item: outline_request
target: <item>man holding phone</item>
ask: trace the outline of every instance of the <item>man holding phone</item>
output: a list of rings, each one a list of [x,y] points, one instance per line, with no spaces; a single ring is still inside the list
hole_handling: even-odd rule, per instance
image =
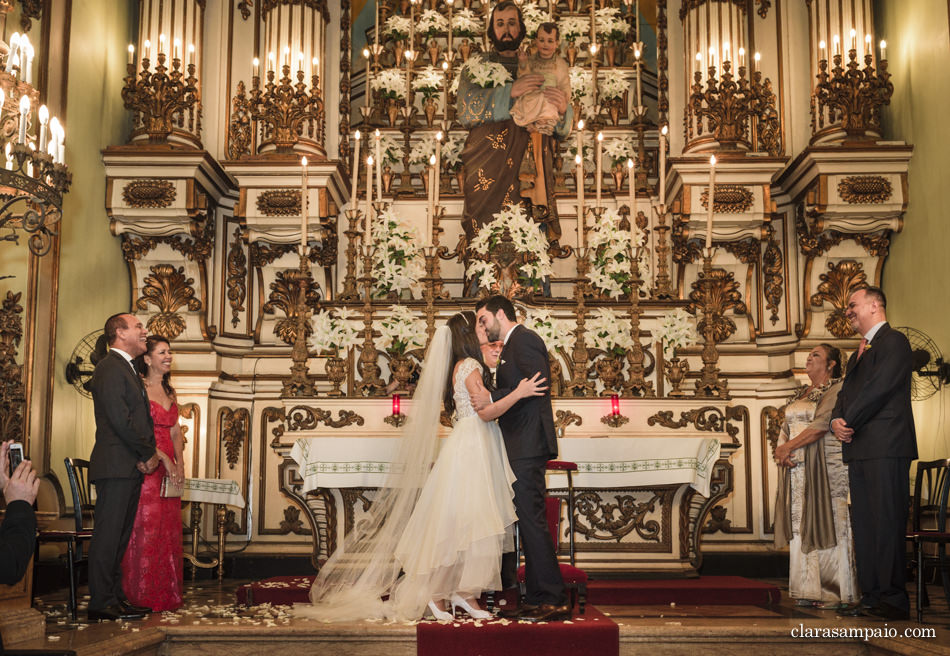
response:
[[[10,585],[19,582],[24,575],[34,552],[36,528],[35,514],[32,505],[36,498],[40,482],[32,468],[30,461],[22,458],[22,445],[14,444],[12,440],[0,444],[0,489],[6,501],[6,508],[3,521],[0,527],[0,584]],[[11,472],[10,452],[12,446],[19,447],[20,461]]]

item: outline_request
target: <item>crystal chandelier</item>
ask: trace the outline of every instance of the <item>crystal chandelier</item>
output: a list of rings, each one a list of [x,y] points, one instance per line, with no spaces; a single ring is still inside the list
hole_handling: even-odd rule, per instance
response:
[[[71,176],[64,162],[64,145],[65,131],[57,118],[51,116],[46,106],[40,104],[39,92],[33,87],[34,48],[26,34],[14,33],[6,40],[6,18],[11,7],[0,3],[3,39],[0,43],[0,142],[4,158],[0,163],[0,241],[18,242],[21,233],[28,235],[28,247],[35,256],[42,256],[50,250],[62,212],[62,197],[71,184]]]

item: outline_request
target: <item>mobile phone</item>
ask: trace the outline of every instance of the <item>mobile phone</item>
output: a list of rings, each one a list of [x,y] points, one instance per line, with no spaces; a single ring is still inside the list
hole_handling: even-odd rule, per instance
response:
[[[23,450],[23,445],[19,443],[12,443],[9,448],[9,452],[10,475],[12,475],[15,470],[24,459]]]

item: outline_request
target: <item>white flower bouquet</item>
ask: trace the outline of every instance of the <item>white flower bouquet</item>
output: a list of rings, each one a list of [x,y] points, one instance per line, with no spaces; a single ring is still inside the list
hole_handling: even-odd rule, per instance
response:
[[[588,243],[593,254],[593,260],[590,268],[589,279],[593,287],[612,298],[628,296],[631,292],[631,259],[627,248],[643,245],[645,241],[645,234],[634,225],[628,230],[620,230],[621,215],[615,210],[607,208],[592,226]],[[645,257],[641,257],[638,270],[642,279],[645,272],[649,275],[649,268]]]
[[[410,151],[410,163],[428,165],[430,157],[435,154],[437,141],[433,135],[429,135],[418,141],[413,145]]]
[[[689,346],[698,342],[696,329],[694,325],[694,319],[684,308],[679,308],[664,315],[654,333],[656,340],[660,342],[665,360],[669,360],[676,356],[677,349]]]
[[[616,138],[605,142],[603,146],[603,154],[609,156],[613,165],[621,164],[622,166],[626,167],[628,159],[636,159],[637,155],[635,146],[631,140],[620,138]]]
[[[442,157],[447,168],[454,171],[460,170],[462,164],[460,157],[465,144],[466,137],[462,134],[450,134],[443,146],[442,153]]]
[[[485,28],[483,20],[478,17],[472,9],[460,9],[455,12],[452,19],[453,36],[464,38],[473,38],[479,35]]]
[[[397,68],[382,69],[372,80],[371,87],[375,90],[380,90],[384,98],[388,98],[401,99],[405,97],[405,77],[403,72]]]
[[[633,346],[633,340],[631,334],[631,326],[629,319],[623,318],[620,313],[608,308],[598,308],[586,321],[586,330],[591,342],[592,347],[613,355],[622,356]]]
[[[596,164],[594,158],[594,147],[585,143],[582,149],[582,157],[585,169],[588,172],[595,168]],[[568,147],[570,171],[573,173],[576,166],[576,158],[577,152],[576,143],[575,143]]]
[[[484,88],[491,88],[501,86],[512,81],[512,76],[501,63],[491,62],[480,56],[471,56],[461,68],[466,72],[473,83]]]
[[[604,70],[599,80],[599,89],[601,98],[605,100],[618,98],[622,98],[625,91],[629,88],[629,84],[622,70],[614,68]]]
[[[587,115],[593,114],[594,107],[593,102],[593,76],[591,71],[584,67],[574,66],[569,69],[569,76],[571,88],[571,101],[581,105]]]
[[[352,323],[354,318],[344,307],[316,312],[311,318],[312,332],[310,338],[310,347],[320,353],[342,353],[359,343],[359,333]]]
[[[373,275],[376,280],[373,287],[373,296],[382,297],[407,290],[414,294],[421,294],[421,279],[425,276],[424,260],[417,246],[422,242],[417,229],[401,223],[392,208],[386,208],[373,223],[372,234],[373,243],[377,247],[373,259]]]
[[[426,9],[416,21],[416,31],[420,33],[427,39],[432,39],[440,33],[447,31],[449,25],[448,19],[436,10]]]
[[[558,25],[561,37],[568,41],[575,41],[578,37],[589,35],[590,22],[588,18],[577,16],[567,16],[562,18],[558,21]]]
[[[384,23],[384,33],[397,41],[407,40],[411,31],[411,20],[406,17],[398,15],[393,15]]]
[[[531,39],[535,38],[539,26],[543,23],[548,22],[552,22],[552,18],[549,12],[543,9],[535,2],[529,2],[524,4],[521,8],[523,19],[525,24],[526,38]]]
[[[552,311],[544,308],[529,308],[524,325],[534,331],[541,337],[550,353],[562,349],[567,350],[573,346],[574,340],[573,333],[575,326],[573,322],[563,319],[557,319],[552,316]]]
[[[493,215],[493,220],[483,226],[470,244],[471,251],[488,261],[492,252],[501,242],[506,228],[510,236],[516,252],[522,256],[522,262],[517,268],[518,282],[524,286],[540,290],[543,279],[552,275],[553,271],[547,243],[538,226],[525,213],[519,204],[504,209]],[[490,290],[495,285],[499,284],[497,270],[491,281],[479,275],[485,272],[485,266],[473,267],[474,260],[465,271],[469,278],[479,280],[479,286]]]
[[[627,22],[621,17],[619,8],[611,7],[605,7],[595,11],[595,27],[597,34],[602,36],[606,39],[616,42],[621,42],[625,40],[628,32],[629,26]]]
[[[380,147],[381,157],[382,161],[377,164],[381,165],[394,164],[402,160],[403,152],[403,148],[395,137],[385,133],[381,135]]]
[[[378,324],[381,337],[381,343],[387,352],[394,355],[403,355],[407,350],[424,347],[427,339],[425,322],[415,316],[406,305],[392,305],[390,315],[382,319]]]
[[[417,91],[420,91],[426,99],[435,96],[444,85],[444,73],[440,70],[430,65],[428,65],[417,73],[412,82],[412,88]]]

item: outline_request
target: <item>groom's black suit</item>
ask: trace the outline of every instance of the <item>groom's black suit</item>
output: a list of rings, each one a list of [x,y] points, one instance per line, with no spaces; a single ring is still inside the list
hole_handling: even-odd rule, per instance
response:
[[[515,503],[519,524],[519,533],[526,562],[526,604],[566,604],[565,590],[545,516],[545,464],[558,454],[550,394],[521,399],[498,419],[504,440],[510,465],[517,479],[514,485]],[[542,377],[550,380],[549,362],[546,347],[538,335],[521,325],[517,325],[510,334],[501,353],[496,373],[497,390],[491,394],[494,401],[512,392],[523,378],[529,378],[540,372]],[[517,565],[517,558],[509,553],[503,561],[502,580],[506,586],[514,584]]]
[[[98,611],[126,600],[122,587],[121,562],[133,528],[143,477],[136,464],[146,462],[156,453],[155,437],[148,399],[143,383],[127,360],[114,351],[110,351],[97,365],[91,383],[96,424],[96,440],[90,460],[89,479],[97,485],[94,532],[89,551],[90,611]]]
[[[858,581],[863,595],[862,602],[870,606],[877,606],[882,602],[903,610],[909,610],[909,602],[905,587],[905,535],[909,505],[909,465],[917,456],[916,436],[911,404],[912,355],[908,340],[903,334],[884,323],[874,335],[863,355],[852,354],[831,420],[841,417],[854,432],[851,442],[843,444],[842,455],[849,468],[852,522]]]

